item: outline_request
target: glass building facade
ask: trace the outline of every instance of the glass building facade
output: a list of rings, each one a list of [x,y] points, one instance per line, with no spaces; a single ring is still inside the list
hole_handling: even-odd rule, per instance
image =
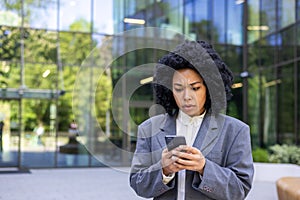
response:
[[[211,0],[114,0],[111,7],[106,8],[105,0],[53,0],[49,1],[33,0],[20,0],[18,1],[1,1],[0,7],[0,121],[4,122],[1,138],[0,167],[38,168],[43,167],[83,167],[127,165],[130,161],[131,153],[134,149],[137,125],[150,116],[153,103],[151,80],[153,64],[175,44],[179,43],[181,36],[195,40],[205,40],[211,43],[235,74],[235,81],[232,89],[234,96],[227,109],[227,114],[243,120],[251,126],[252,147],[267,147],[274,144],[299,144],[299,110],[300,22],[300,0],[225,0],[221,1]],[[78,136],[70,136],[69,125],[74,119],[78,125]],[[37,136],[35,131],[40,123],[45,130],[41,137]],[[108,9],[113,14],[109,20]],[[103,19],[111,23],[103,24]]]

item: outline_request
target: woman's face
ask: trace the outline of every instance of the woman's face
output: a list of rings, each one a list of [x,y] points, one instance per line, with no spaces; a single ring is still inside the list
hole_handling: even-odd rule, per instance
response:
[[[203,80],[200,75],[193,70],[191,69],[185,68],[187,69],[181,69],[176,71],[173,76],[172,89],[173,93],[176,103],[180,110],[181,110],[188,115],[192,117],[200,115],[205,111],[205,107],[204,107],[206,99],[206,87],[204,84]]]

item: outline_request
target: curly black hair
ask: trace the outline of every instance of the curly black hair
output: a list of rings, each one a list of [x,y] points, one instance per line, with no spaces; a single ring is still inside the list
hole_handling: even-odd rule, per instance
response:
[[[175,50],[162,57],[159,61],[154,73],[153,87],[156,103],[161,105],[169,115],[173,116],[177,114],[179,109],[173,96],[172,89],[172,83],[173,75],[176,70],[188,68],[194,70],[203,78],[207,91],[205,106],[206,110],[210,110],[215,114],[225,110],[226,106],[232,95],[231,90],[231,86],[233,82],[233,74],[218,54],[211,45],[204,41],[193,41],[185,40],[182,44],[178,45]]]

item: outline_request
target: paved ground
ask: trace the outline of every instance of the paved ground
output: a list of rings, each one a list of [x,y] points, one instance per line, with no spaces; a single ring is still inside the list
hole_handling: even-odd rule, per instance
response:
[[[119,168],[115,169],[107,168],[84,168],[62,169],[33,169],[27,172],[16,172],[16,169],[0,169],[0,200],[107,200],[138,200],[143,198],[137,197],[134,192],[129,186],[128,179],[128,168]],[[263,181],[259,180],[254,182],[253,188],[246,200],[276,200],[277,198],[275,183],[270,181]]]

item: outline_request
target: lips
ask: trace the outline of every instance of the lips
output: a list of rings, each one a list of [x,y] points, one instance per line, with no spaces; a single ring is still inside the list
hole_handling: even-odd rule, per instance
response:
[[[194,105],[185,105],[184,104],[183,109],[191,109],[195,107]]]

